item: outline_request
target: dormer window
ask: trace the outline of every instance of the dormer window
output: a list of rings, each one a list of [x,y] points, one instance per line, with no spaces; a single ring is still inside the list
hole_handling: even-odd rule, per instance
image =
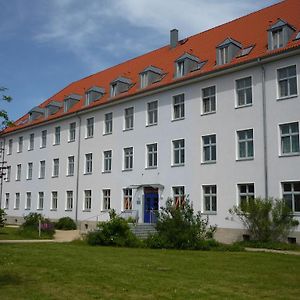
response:
[[[96,86],[94,86],[87,91],[86,96],[85,105],[87,106],[99,99],[104,95],[104,89]]]
[[[276,23],[271,26],[268,30],[268,48],[269,50],[273,50],[284,47],[288,42],[292,35],[295,30],[293,27],[283,20],[279,19],[278,19]]]
[[[114,97],[120,94],[121,93],[128,91],[132,85],[132,83],[130,79],[123,77],[118,77],[118,78],[111,82],[111,94],[110,92],[111,97]]]
[[[162,70],[158,68],[153,66],[149,66],[140,73],[140,88],[144,88],[156,82],[160,81],[163,77],[164,74]]]
[[[29,111],[29,120],[32,121],[37,119],[42,116],[44,116],[45,112],[45,110],[44,109],[37,106],[38,107],[35,107]]]
[[[63,104],[60,102],[55,101],[51,101],[46,107],[46,113],[45,117],[47,117],[54,114],[61,108]]]
[[[80,95],[75,94],[71,94],[65,98],[64,101],[64,112],[68,112],[74,105],[80,101],[81,97]]]
[[[231,38],[227,38],[227,39],[217,46],[217,65],[223,65],[231,62],[231,61],[237,54],[242,48],[242,45],[238,42]]]
[[[188,53],[185,53],[175,61],[176,66],[176,70],[175,77],[179,78],[182,77],[191,72],[199,69],[203,66],[204,62],[200,62],[199,58],[195,56]]]

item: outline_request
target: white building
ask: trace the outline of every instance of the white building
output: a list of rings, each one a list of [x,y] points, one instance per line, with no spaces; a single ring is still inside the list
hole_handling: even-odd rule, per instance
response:
[[[231,241],[242,235],[241,224],[229,214],[228,210],[239,203],[253,197],[264,197],[285,198],[296,216],[300,218],[300,160],[299,137],[300,107],[299,87],[300,53],[300,1],[288,0],[277,4],[194,36],[178,41],[178,30],[172,30],[169,45],[73,83],[16,121],[16,126],[5,130],[1,136],[8,168],[1,195],[1,207],[5,209],[10,223],[20,223],[23,216],[31,212],[39,212],[52,219],[69,216],[85,225],[90,226],[99,220],[108,220],[108,211],[113,208],[121,215],[136,217],[142,223],[155,222],[154,212],[171,196],[179,203],[187,194],[195,210],[208,215],[211,223],[218,225],[217,238],[223,241]],[[300,239],[300,231],[295,231],[292,236]]]

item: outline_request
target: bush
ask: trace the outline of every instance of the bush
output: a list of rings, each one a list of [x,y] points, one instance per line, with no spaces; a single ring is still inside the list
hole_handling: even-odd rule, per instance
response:
[[[277,241],[281,241],[285,240],[289,234],[295,227],[299,225],[298,221],[294,219],[290,209],[287,206],[285,200],[281,199],[275,199],[270,198],[266,199],[258,198],[257,198],[242,202],[240,206],[235,206],[228,211],[233,215],[237,215],[248,231],[252,240],[263,242]]]
[[[69,217],[62,217],[64,218],[60,218],[56,224],[55,222],[55,228],[61,230],[76,230],[77,228],[77,226],[73,219]]]
[[[86,237],[88,244],[93,245],[115,246],[124,247],[137,247],[141,246],[142,242],[132,233],[126,220],[111,213],[111,220],[107,222],[101,222],[97,225],[98,229],[95,231],[89,232]]]
[[[190,205],[187,199],[184,204],[177,207],[174,205],[172,199],[168,199],[166,203],[166,207],[162,207],[157,216],[157,222],[156,226],[157,234],[151,235],[145,242],[146,245],[152,248],[163,248],[186,249],[202,249],[204,246],[203,241],[214,238],[212,237],[216,229],[216,226],[212,226],[208,224],[208,217],[203,219],[199,211],[195,216],[193,208]]]
[[[0,227],[4,227],[5,223],[5,218],[4,218],[6,214],[4,210],[0,208]]]

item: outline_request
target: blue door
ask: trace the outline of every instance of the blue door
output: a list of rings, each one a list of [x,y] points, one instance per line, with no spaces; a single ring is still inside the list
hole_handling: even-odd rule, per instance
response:
[[[144,195],[144,223],[156,223],[157,217],[156,218],[156,214],[158,211],[158,193],[148,193]]]

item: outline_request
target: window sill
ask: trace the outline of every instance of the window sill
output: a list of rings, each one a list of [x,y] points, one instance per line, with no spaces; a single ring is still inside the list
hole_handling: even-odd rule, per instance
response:
[[[75,175],[73,174],[67,174],[66,177],[73,177]]]
[[[52,175],[52,178],[58,178],[60,176],[56,175]]]
[[[290,95],[282,97],[278,97],[277,100],[278,101],[286,100],[298,97],[298,94],[294,94],[296,95]]]
[[[84,209],[83,212],[91,212],[91,209]]]
[[[181,118],[176,118],[175,120],[174,118],[170,121],[173,122],[180,121],[185,119],[185,117],[179,117]]]
[[[23,152],[21,151],[17,151],[18,154]]]
[[[201,113],[201,116],[211,115],[216,114],[216,111],[213,111],[209,112]]]
[[[155,169],[153,170],[157,169],[157,166],[148,166],[150,167],[145,167],[145,170],[152,170]]]
[[[283,154],[279,155],[279,158],[288,157],[300,156],[300,152],[296,152],[298,153],[291,153]]]
[[[253,105],[251,102],[250,104],[238,105],[234,108],[236,109],[239,109],[253,106]]]
[[[65,209],[66,212],[71,212],[73,210],[71,209]]]
[[[103,137],[104,136],[112,135],[112,132],[106,132],[108,133],[103,133]]]
[[[18,182],[22,180],[19,179],[14,180]]]
[[[247,158],[240,158],[236,159],[237,162],[242,161],[250,161],[254,160],[254,157],[251,157]]]
[[[46,148],[46,146],[40,146],[40,149],[42,149]]]
[[[132,167],[131,169],[123,169],[122,172],[124,172],[133,171]]]
[[[44,209],[42,208],[37,208],[38,211],[42,211]]]
[[[112,209],[108,208],[110,209],[104,209],[99,212],[103,213],[110,213],[108,212]]]
[[[33,151],[35,149],[28,149],[28,151]]]
[[[182,163],[180,164],[172,164],[171,167],[182,167],[186,164]]]
[[[201,162],[201,165],[205,165],[216,164],[216,160],[212,160],[214,161],[207,161]]]
[[[19,208],[14,208],[14,210],[19,210]]]
[[[26,178],[27,182],[28,181],[32,180],[32,178]]]
[[[131,131],[135,128],[127,128],[122,130],[124,131],[122,132]]]
[[[57,211],[57,207],[56,209],[52,208],[54,209],[50,209],[50,211]]]
[[[32,208],[25,208],[26,211],[28,211]]]
[[[217,212],[215,211],[205,211],[201,213],[204,215],[217,215]]]
[[[45,179],[45,177],[40,177],[37,179]]]
[[[90,139],[94,137],[95,136],[86,136],[85,139]]]
[[[85,173],[82,175],[92,175],[92,172],[87,172],[89,173]]]
[[[109,173],[107,174],[111,173],[111,170],[107,170],[109,171],[102,171],[102,174],[106,174]]]
[[[75,142],[75,138],[74,140],[68,140],[68,143],[72,143]]]
[[[159,123],[155,123],[151,124],[146,124],[145,128],[146,127],[151,127],[159,125],[157,124]]]
[[[60,143],[57,143],[53,144],[53,146],[57,146],[61,144]]]

